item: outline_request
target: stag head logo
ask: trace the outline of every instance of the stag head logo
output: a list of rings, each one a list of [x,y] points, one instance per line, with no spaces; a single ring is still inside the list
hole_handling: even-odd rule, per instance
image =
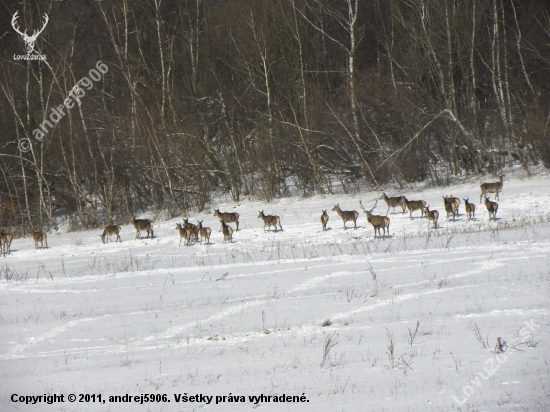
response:
[[[15,31],[22,36],[22,39],[26,42],[26,46],[27,54],[31,54],[34,49],[36,40],[40,34],[45,28],[49,20],[49,18],[47,14],[44,15],[44,24],[40,30],[34,30],[32,35],[27,35],[27,32],[21,32],[17,23],[18,10],[13,16],[11,23]]]

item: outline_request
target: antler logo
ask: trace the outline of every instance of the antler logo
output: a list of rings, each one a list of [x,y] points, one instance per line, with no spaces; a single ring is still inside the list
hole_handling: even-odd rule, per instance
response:
[[[34,30],[31,36],[27,35],[27,32],[21,32],[18,25],[17,26],[18,10],[13,16],[11,23],[15,31],[22,36],[22,39],[27,43],[26,48],[28,56],[34,51],[35,43],[39,35],[45,28],[49,20],[49,18],[47,14],[44,15],[44,22],[43,27],[39,30]]]

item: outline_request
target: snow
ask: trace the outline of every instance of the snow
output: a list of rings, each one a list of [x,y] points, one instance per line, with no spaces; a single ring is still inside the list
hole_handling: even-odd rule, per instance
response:
[[[479,203],[479,179],[465,178],[445,188],[423,185],[387,195],[405,194],[410,200],[422,199],[441,213],[437,230],[416,212],[413,219],[389,209],[391,239],[373,239],[374,232],[359,206],[360,198],[369,209],[380,196],[378,192],[283,198],[268,204],[257,201],[229,202],[213,205],[223,211],[240,213],[241,230],[233,234],[234,242],[223,244],[218,221],[209,211],[190,217],[212,228],[211,245],[178,246],[177,219],[155,222],[155,238],[136,240],[133,226],[122,225],[122,243],[101,244],[98,231],[49,233],[49,248],[35,250],[33,239],[13,239],[12,252],[0,261],[0,322],[1,410],[71,411],[290,410],[326,411],[405,410],[550,410],[549,330],[550,262],[550,175],[542,170],[529,180],[507,172],[496,221],[489,222],[485,206]],[[468,222],[462,202],[458,221],[446,222],[442,196],[450,194],[476,203],[476,219]],[[168,403],[110,403],[109,395],[167,394]],[[27,405],[10,401],[13,393],[22,396],[64,394],[65,403]],[[343,230],[342,220],[331,209],[338,202],[343,210],[359,210],[358,230]],[[308,403],[250,402],[249,396],[306,396]],[[264,233],[259,211],[280,216],[284,231]],[[68,394],[100,394],[106,402],[68,403]],[[177,403],[174,394],[213,396],[211,402]],[[503,354],[493,353],[499,336],[509,345]],[[323,208],[329,212],[328,230],[323,233],[320,218]],[[387,206],[380,200],[374,213],[385,214]],[[245,396],[245,402],[229,402],[229,396]],[[330,348],[324,360],[324,346]]]

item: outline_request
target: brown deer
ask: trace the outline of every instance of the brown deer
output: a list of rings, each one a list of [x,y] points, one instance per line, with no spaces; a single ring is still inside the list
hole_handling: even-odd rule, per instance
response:
[[[502,190],[503,186],[503,177],[505,176],[500,176],[500,180],[499,182],[487,183],[482,183],[480,186],[481,189],[480,202],[481,203],[483,197],[488,193],[496,193],[496,195],[495,199],[501,200],[499,198],[499,194]]]
[[[485,196],[485,204],[489,213],[489,222],[491,219],[491,215],[493,218],[493,220],[496,220],[496,215],[498,208],[498,203],[490,201],[490,196],[489,198]]]
[[[206,245],[210,244],[211,229],[207,227],[203,227],[202,224],[203,221],[198,221],[197,227],[199,230],[200,236],[201,238],[200,243],[201,245],[204,239]]]
[[[236,229],[238,232],[239,228],[239,214],[235,212],[233,213],[225,212],[227,213],[220,212],[219,209],[215,209],[217,210],[214,210],[214,216],[217,217],[227,223],[235,223],[236,225]]]
[[[264,223],[264,234],[265,232],[265,227],[268,226],[268,230],[269,230],[272,225],[275,229],[276,232],[277,230],[277,224],[280,228],[282,232],[283,230],[280,221],[280,217],[275,215],[265,215],[263,211],[263,210],[259,212],[258,218],[262,218],[262,219]]]
[[[469,198],[465,199],[463,199],[465,203],[465,208],[469,221],[473,216],[475,219],[475,211],[476,207],[475,204],[471,203],[469,203]]]
[[[46,233],[33,231],[31,232],[35,243],[35,251],[38,247],[38,242],[42,243],[41,244],[41,250],[44,246],[44,242],[45,243],[47,248],[49,248],[48,244],[47,243],[47,237]]]
[[[147,232],[147,238],[149,238],[149,234],[151,234],[151,238],[155,237],[154,236],[153,231],[153,223],[155,223],[151,220],[145,219],[140,219],[136,220],[134,215],[131,215],[131,221],[136,230],[136,235],[135,240],[139,237],[141,238],[141,230],[146,230]]]
[[[383,195],[378,199],[380,200],[384,200],[388,206],[388,208],[386,214],[387,215],[389,211],[390,207],[393,208],[393,212],[395,213],[395,207],[401,207],[402,209],[402,214],[406,213],[405,212],[406,207],[403,196],[393,197],[388,197],[384,192]]]
[[[442,197],[444,198],[444,202],[447,203],[451,202],[456,204],[456,213],[458,218],[459,212],[459,207],[461,203],[460,199],[452,196],[452,195],[447,197],[446,196]]]
[[[421,210],[421,218],[424,217],[424,207],[426,206],[426,202],[423,200],[417,200],[419,201],[414,200],[410,201],[404,196],[402,196],[405,204],[410,213],[410,220],[412,220],[412,213],[417,210]]]
[[[445,210],[447,213],[447,221],[449,221],[449,214],[453,214],[453,221],[455,221],[458,214],[457,210],[458,206],[456,202],[450,200],[444,196],[443,197]]]
[[[437,223],[439,216],[439,212],[436,210],[434,210],[430,211],[429,208],[430,206],[429,205],[424,208],[428,221],[428,228],[429,226],[429,222],[430,220],[434,222],[434,229],[437,229]]]
[[[225,221],[221,219],[220,219],[222,234],[223,232],[223,243],[226,243],[226,240],[232,241],[233,228],[231,226],[227,225]]]
[[[186,246],[189,246],[190,242],[191,233],[184,227],[179,223],[176,223],[175,231],[176,230],[180,231],[179,232],[179,246],[181,246],[181,242],[182,238],[186,240]]]
[[[320,219],[323,227],[323,231],[326,231],[326,226],[328,222],[329,218],[328,214],[327,214],[326,210],[323,210],[323,214],[322,214]]]
[[[384,236],[386,236],[386,227],[387,229],[387,233],[389,237],[389,231],[390,219],[386,216],[373,215],[372,212],[375,208],[377,204],[376,200],[375,204],[372,209],[366,210],[362,204],[362,202],[360,199],[360,204],[363,210],[367,216],[367,221],[373,226],[374,230],[374,236],[376,239],[378,231],[378,237],[380,237],[380,232],[382,228]]]
[[[110,236],[112,235],[116,235],[116,239],[115,242],[120,241],[121,243],[121,239],[119,235],[119,231],[121,230],[121,227],[117,225],[106,225],[104,229],[103,234],[99,235],[102,240],[103,244],[105,244],[106,243],[105,238],[107,238],[107,243],[110,242]]]
[[[356,229],[356,221],[359,215],[360,214],[356,211],[342,211],[339,206],[339,204],[338,204],[333,207],[332,211],[336,211],[337,213],[342,219],[344,223],[344,229],[348,229],[346,227],[346,222],[349,221],[353,221],[354,225],[354,229]]]
[[[199,230],[198,226],[188,222],[188,219],[183,219],[183,228],[187,229],[195,238],[195,242],[199,240],[198,235],[199,237]]]
[[[1,253],[5,256],[6,253],[11,253],[11,243],[13,239],[13,235],[9,233],[1,233],[0,236],[0,247]]]

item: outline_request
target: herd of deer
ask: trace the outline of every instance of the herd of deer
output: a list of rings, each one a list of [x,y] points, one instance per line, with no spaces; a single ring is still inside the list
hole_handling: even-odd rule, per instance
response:
[[[374,215],[372,213],[377,204],[377,200],[371,210],[366,210],[361,201],[360,202],[361,207],[366,215],[368,222],[373,226],[375,239],[383,230],[383,236],[389,235],[390,218],[387,215],[391,207],[395,213],[395,207],[401,207],[403,215],[408,208],[411,221],[412,219],[412,213],[418,210],[421,212],[421,217],[427,216],[428,224],[432,220],[436,230],[439,213],[437,210],[430,210],[430,206],[423,200],[413,200],[409,201],[405,196],[389,197],[384,193],[379,200],[384,200],[388,207],[386,216]],[[500,182],[484,183],[480,185],[481,190],[480,201],[484,198],[484,202],[489,213],[489,220],[493,219],[496,220],[496,215],[498,208],[498,203],[491,201],[487,194],[490,193],[496,193],[496,198],[500,200],[499,195],[503,187],[503,176],[500,176]],[[444,206],[447,216],[447,222],[452,214],[454,222],[459,213],[460,199],[452,196],[447,197],[443,195]],[[359,215],[358,211],[343,211],[337,203],[332,210],[337,212],[343,221],[344,229],[346,229],[346,222],[354,222],[354,229],[357,228],[356,222]],[[469,202],[469,198],[464,199],[466,212],[468,219],[475,218],[475,204]],[[325,231],[329,216],[324,209],[320,220]]]
[[[422,219],[425,215],[429,224],[431,220],[436,230],[439,214],[438,210],[431,210],[424,200],[408,200],[405,196],[389,197],[384,193],[379,200],[384,200],[388,207],[386,216],[375,215],[372,213],[377,204],[378,199],[370,210],[366,209],[360,200],[360,205],[366,215],[368,222],[374,227],[374,237],[389,236],[390,219],[387,215],[391,207],[395,213],[395,207],[401,207],[403,215],[408,208],[411,221],[413,212],[420,210]],[[210,242],[211,228],[201,226],[204,221],[198,221],[197,225],[189,223],[188,219],[184,219],[182,224],[178,223],[175,228],[179,233],[180,243],[183,238],[188,247],[192,241],[203,243],[208,246]],[[224,213],[216,209],[213,215],[219,219],[223,236],[223,243],[232,242],[233,231],[239,231],[239,213]],[[490,200],[486,195],[493,192],[498,200],[503,187],[503,175],[498,182],[481,184],[480,204],[483,198],[489,214],[489,220],[496,219],[498,204]],[[153,238],[153,220],[145,219],[137,219],[131,214],[131,221],[136,231],[136,239],[141,238],[141,231],[147,231],[147,238]],[[447,222],[452,214],[454,222],[459,213],[460,199],[452,196],[443,196],[445,210],[447,214]],[[353,222],[355,230],[359,215],[358,211],[342,211],[338,204],[331,209],[340,216],[346,229],[346,222]],[[265,227],[283,231],[279,216],[267,215],[260,211],[258,217],[263,220],[265,233]],[[121,242],[120,233],[121,227],[117,225],[107,225],[100,237],[103,243],[110,242],[112,234],[116,236],[115,242]],[[12,234],[6,233],[0,233],[0,251],[4,256],[11,251]],[[46,233],[32,231],[36,250],[40,241],[41,247],[48,246]],[[468,220],[475,217],[476,206],[467,199],[463,199]],[[324,209],[320,219],[325,232],[329,217]],[[236,229],[231,228],[228,223],[236,223]]]

